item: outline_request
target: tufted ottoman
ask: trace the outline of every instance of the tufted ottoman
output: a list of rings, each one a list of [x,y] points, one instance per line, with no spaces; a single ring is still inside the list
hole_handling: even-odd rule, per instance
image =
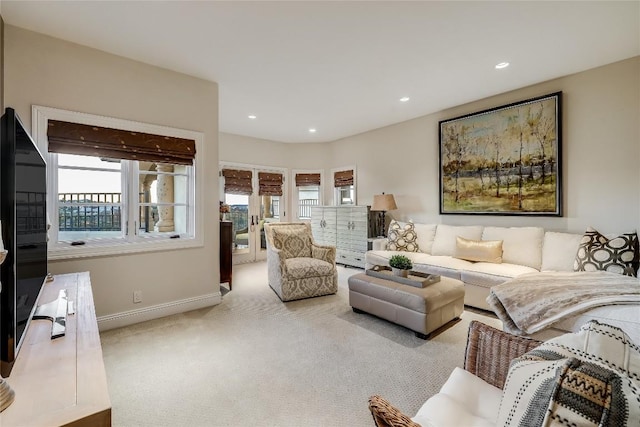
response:
[[[463,313],[465,289],[462,282],[451,278],[441,277],[440,281],[422,288],[406,285],[393,281],[370,276],[362,273],[348,277],[349,296],[349,302],[355,313],[368,313],[414,330],[418,338],[427,339],[430,333],[449,322],[459,317]]]

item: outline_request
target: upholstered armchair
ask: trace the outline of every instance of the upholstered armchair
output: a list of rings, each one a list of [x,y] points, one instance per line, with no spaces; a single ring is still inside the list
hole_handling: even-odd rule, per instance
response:
[[[282,301],[288,301],[337,293],[337,286],[336,251],[335,247],[318,245],[314,243],[310,224],[302,223],[265,223],[269,284]]]

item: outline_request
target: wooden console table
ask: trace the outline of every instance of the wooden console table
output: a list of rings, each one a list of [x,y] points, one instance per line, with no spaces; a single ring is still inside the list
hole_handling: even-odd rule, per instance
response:
[[[66,336],[50,340],[51,322],[43,320],[32,320],[10,376],[6,380],[16,393],[15,400],[0,416],[0,427],[25,426],[49,426],[100,427],[111,426],[111,406],[108,390],[89,274],[85,272],[55,276],[55,280],[45,284],[38,303],[42,304],[55,300],[60,289],[67,289],[68,300],[73,301],[76,314],[67,316]]]

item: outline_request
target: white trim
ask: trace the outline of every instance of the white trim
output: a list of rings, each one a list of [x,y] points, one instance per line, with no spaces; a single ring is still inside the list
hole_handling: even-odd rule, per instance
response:
[[[147,241],[143,241],[129,242],[123,239],[119,241],[110,240],[107,244],[100,245],[98,239],[94,242],[87,240],[87,245],[83,246],[60,245],[55,248],[48,251],[48,260],[52,261],[93,257],[108,256],[161,251],[175,250],[204,247],[204,243],[200,239],[185,238],[171,239],[167,237],[162,240],[158,238],[151,238]]]
[[[172,315],[186,312],[207,307],[214,306],[221,303],[222,297],[220,292],[218,292],[190,298],[156,305],[114,314],[97,317],[99,331],[104,331]]]
[[[48,255],[50,260],[55,260],[112,255],[191,248],[204,246],[204,163],[206,146],[202,132],[181,129],[91,114],[33,105],[32,110],[32,135],[39,149],[51,160],[48,154],[48,144],[47,131],[49,119],[67,121],[82,124],[169,136],[195,140],[196,156],[192,171],[194,186],[190,189],[194,204],[193,213],[195,220],[189,221],[189,231],[194,237],[183,236],[179,239],[149,239],[137,238],[133,234],[129,235],[130,242],[126,240],[102,242],[88,240],[85,246],[70,246],[58,243],[58,212],[49,212],[57,203],[57,161],[47,161],[47,179],[56,191],[50,191],[47,198],[48,212],[52,226]],[[130,189],[123,185],[123,194],[121,200],[125,200]],[[129,224],[130,228],[136,224]]]

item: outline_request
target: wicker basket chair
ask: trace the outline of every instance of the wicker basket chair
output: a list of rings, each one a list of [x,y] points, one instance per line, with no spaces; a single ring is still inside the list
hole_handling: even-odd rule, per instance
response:
[[[471,321],[469,328],[465,356],[464,369],[475,375],[490,384],[501,389],[504,387],[511,360],[520,356],[541,344],[540,341],[513,335],[502,331],[477,321]],[[369,397],[369,407],[377,427],[422,427],[400,411],[379,395]]]

